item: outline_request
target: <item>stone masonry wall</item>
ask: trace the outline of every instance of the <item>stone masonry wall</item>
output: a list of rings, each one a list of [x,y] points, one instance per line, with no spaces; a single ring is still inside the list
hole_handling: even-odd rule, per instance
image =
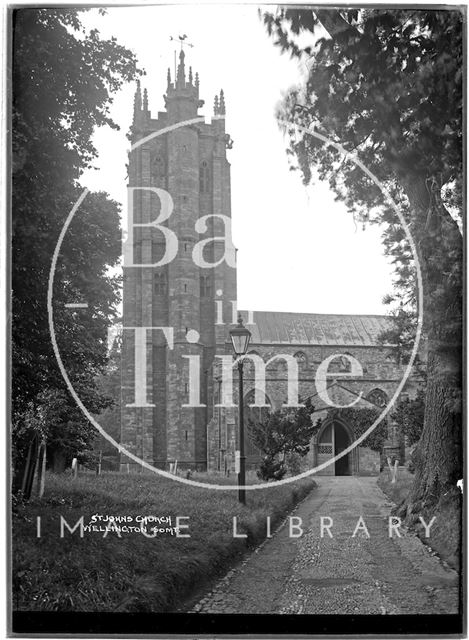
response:
[[[356,407],[375,406],[364,399],[375,389],[383,391],[390,400],[394,394],[404,374],[404,367],[397,364],[389,357],[391,353],[390,348],[378,346],[372,347],[348,346],[296,345],[273,345],[251,344],[249,351],[262,357],[264,362],[279,354],[296,355],[298,360],[298,386],[300,402],[310,397],[319,417],[325,418],[330,407],[317,394],[315,375],[319,364],[326,358],[334,354],[349,354],[357,359],[363,370],[363,377],[347,377],[340,368],[340,363],[332,361],[328,370],[331,374],[330,383],[337,382],[331,399],[341,407],[357,400]],[[274,409],[279,409],[287,400],[287,368],[282,360],[274,360],[266,369],[266,383],[265,388],[267,399]],[[359,447],[358,473],[375,473],[379,468],[379,454],[364,447]],[[260,385],[256,382],[254,365],[246,358],[244,368],[244,391],[245,395]],[[212,454],[209,460],[209,468],[213,469],[217,468],[217,433],[225,427],[218,427],[209,430],[208,437]],[[233,409],[220,409],[220,422],[225,424],[229,420],[236,431],[238,427],[237,407]],[[405,389],[410,397],[414,397],[419,382],[412,378],[407,383]],[[237,405],[237,374],[235,369],[233,376],[233,396]],[[335,468],[331,465],[324,470],[324,474],[333,474]],[[234,457],[234,451],[226,453],[226,458]],[[220,371],[215,370],[214,375],[219,378]],[[358,399],[358,394],[362,394],[362,399]],[[327,458],[318,460],[319,464]]]

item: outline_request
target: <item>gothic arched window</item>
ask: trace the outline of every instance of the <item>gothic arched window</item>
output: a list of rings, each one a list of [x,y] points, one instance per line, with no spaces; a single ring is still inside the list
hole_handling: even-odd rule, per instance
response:
[[[366,397],[366,401],[367,400],[378,407],[383,407],[387,404],[388,400],[388,396],[382,389],[376,388],[371,391]]]
[[[200,166],[199,173],[199,187],[200,193],[209,193],[210,189],[210,170],[208,160],[203,160]]]
[[[340,357],[340,371],[342,372],[346,372],[350,373],[352,369],[352,365],[350,360],[347,356],[353,357],[350,353],[346,352],[341,356]]]
[[[166,176],[165,164],[164,159],[159,155],[155,155],[151,163],[151,176],[156,179],[162,178]]]
[[[255,364],[253,360],[248,356],[252,356],[263,357],[255,350],[251,350],[247,352],[247,353],[243,362],[244,371],[246,376],[250,377],[255,375]],[[255,402],[253,400],[249,402]]]
[[[200,279],[200,296],[203,297],[211,297],[212,289],[210,276],[201,276]]]
[[[294,357],[297,361],[300,367],[302,366],[306,366],[307,364],[307,358],[306,354],[302,351],[299,351],[294,354]]]
[[[350,353],[345,352],[336,356],[332,359],[329,365],[329,373],[350,373],[352,368],[351,361],[347,356],[352,357]]]
[[[261,397],[263,397],[262,403],[269,405],[269,407],[249,406],[256,403],[256,390],[252,388],[244,397],[244,401],[243,403],[245,412],[245,416],[255,422],[263,422],[264,420],[269,414],[271,410],[271,402],[267,394],[260,392]]]
[[[248,436],[245,442],[246,456],[257,456],[261,453],[253,442],[250,436],[250,424],[255,423],[264,423],[268,418],[271,411],[271,402],[269,398],[266,394],[263,394],[264,398],[264,403],[270,405],[269,407],[252,407],[248,405],[256,403],[255,395],[257,390],[252,389],[245,395],[243,403],[244,413],[246,419]]]

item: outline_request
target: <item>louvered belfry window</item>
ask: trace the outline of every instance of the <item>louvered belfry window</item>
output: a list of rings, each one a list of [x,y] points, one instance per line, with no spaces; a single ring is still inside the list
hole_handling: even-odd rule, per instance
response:
[[[205,298],[207,297],[211,297],[211,285],[210,276],[201,276],[200,279],[200,296]]]
[[[210,170],[208,160],[203,160],[200,166],[199,175],[199,187],[200,193],[209,193],[210,189]]]

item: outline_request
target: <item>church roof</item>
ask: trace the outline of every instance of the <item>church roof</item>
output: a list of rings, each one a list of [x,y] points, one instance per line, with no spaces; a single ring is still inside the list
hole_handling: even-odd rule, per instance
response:
[[[240,311],[245,325],[252,332],[251,344],[269,344],[328,345],[373,346],[379,344],[378,337],[382,332],[391,328],[393,322],[389,316],[373,315],[351,315],[275,312],[253,311],[255,325],[247,324],[248,316],[248,311]]]

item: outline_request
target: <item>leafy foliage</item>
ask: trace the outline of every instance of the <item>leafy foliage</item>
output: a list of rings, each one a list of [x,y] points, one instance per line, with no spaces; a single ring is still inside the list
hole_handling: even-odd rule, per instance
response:
[[[359,437],[374,423],[381,413],[381,410],[367,407],[359,408],[350,407],[328,412],[328,417],[337,417],[343,420],[352,430],[355,440]],[[383,448],[384,443],[387,438],[387,423],[385,418],[359,446],[368,447],[375,451],[381,453]]]
[[[313,179],[312,166],[320,179],[328,180],[338,199],[343,200],[353,215],[365,222],[385,223],[384,241],[386,252],[394,258],[400,302],[415,307],[415,283],[413,258],[408,238],[394,211],[384,199],[380,189],[357,165],[332,146],[327,146],[304,131],[312,128],[343,147],[345,151],[357,154],[366,167],[381,181],[408,221],[423,264],[427,295],[432,297],[433,312],[426,318],[428,327],[441,330],[442,314],[445,319],[445,333],[460,331],[460,302],[453,299],[461,278],[461,243],[458,229],[446,207],[457,217],[462,169],[462,18],[460,11],[378,10],[352,11],[322,10],[318,11],[286,9],[276,15],[264,14],[264,23],[282,49],[307,61],[308,73],[304,86],[291,89],[278,111],[279,122],[292,140],[288,152],[307,182]],[[295,43],[295,34],[309,32],[315,47],[299,48]],[[449,271],[443,281],[437,265],[447,264]],[[421,198],[421,206],[415,207],[416,198]],[[445,233],[451,235],[445,243]]]
[[[423,390],[419,389],[414,400],[408,400],[399,404],[396,410],[391,417],[398,423],[400,430],[407,438],[410,446],[418,442],[421,436],[424,422],[425,404],[425,395]]]
[[[27,411],[13,425],[13,435],[16,445],[14,452],[16,456],[24,452],[31,439],[32,434],[36,433],[40,440],[44,439],[48,444],[48,454],[56,463],[60,460],[62,470],[65,465],[69,465],[75,456],[81,464],[86,464],[92,456],[91,446],[96,435],[94,427],[84,419],[80,409],[75,405],[71,404],[67,392],[63,390],[47,389],[39,394],[34,403],[30,403]],[[100,399],[103,405],[107,402],[104,397]]]
[[[270,514],[272,529],[315,487],[314,480],[308,478],[264,491],[250,491],[246,506],[240,506],[232,491],[210,491],[196,487],[186,487],[182,491],[179,483],[160,477],[155,482],[155,475],[105,473],[98,477],[92,473],[81,474],[78,478],[48,473],[44,498],[40,501],[36,498],[27,504],[19,504],[12,518],[14,530],[13,541],[12,602],[15,610],[28,611],[165,612],[179,608],[208,575],[229,568],[246,550],[246,544],[257,545],[266,537],[266,514]],[[184,513],[188,518],[190,538],[178,538],[169,534],[148,538],[139,533],[126,534],[87,532],[81,538],[78,530],[71,534],[65,529],[65,539],[60,538],[60,515],[72,527],[83,517],[85,526],[93,514],[131,516],[135,525],[135,518],[149,515],[170,516],[173,528],[178,516]],[[233,538],[233,516],[237,516],[237,530],[246,534],[248,539]],[[42,519],[42,537],[37,538],[36,519],[39,515]],[[217,483],[225,481],[229,485],[233,480],[216,478]],[[210,483],[210,477],[202,475],[201,480]]]
[[[387,300],[395,304],[396,331],[402,362],[408,357],[409,339],[415,328],[417,282],[415,256],[420,266],[423,291],[423,327],[427,343],[427,395],[421,464],[411,500],[442,495],[461,476],[460,415],[461,377],[463,246],[458,223],[462,220],[461,191],[463,170],[462,121],[463,15],[459,9],[313,9],[286,9],[263,14],[264,25],[278,47],[305,62],[308,70],[303,84],[290,90],[278,110],[279,123],[290,139],[288,152],[293,168],[301,171],[305,184],[317,178],[327,181],[339,200],[343,201],[353,216],[364,223],[382,224],[385,253],[393,258],[396,276],[393,295]],[[405,231],[393,207],[368,172],[372,173],[399,208],[410,233]],[[327,145],[308,133],[312,129],[335,144]],[[358,157],[367,172],[351,159]]]
[[[33,412],[42,412],[49,393],[60,416],[65,419],[69,405],[68,434],[74,431],[75,453],[79,455],[87,427],[75,412],[75,406],[65,387],[53,353],[49,332],[46,300],[50,265],[59,234],[69,213],[82,191],[77,181],[84,169],[90,166],[96,154],[91,136],[96,127],[106,125],[117,128],[109,114],[112,93],[139,74],[134,55],[112,40],[101,40],[97,31],[86,32],[75,10],[19,9],[14,12],[12,141],[13,159],[12,218],[12,403],[13,420],[16,425]],[[96,391],[94,380],[107,361],[106,344],[107,330],[119,299],[119,280],[108,269],[118,263],[120,252],[119,207],[105,193],[94,193],[86,196],[67,233],[58,260],[53,294],[54,320],[58,344],[71,382],[90,411],[102,410],[103,400]],[[64,308],[65,302],[88,302],[88,310],[71,311]],[[21,442],[14,437],[14,445],[22,452]],[[58,430],[49,433],[50,438],[57,438]],[[56,445],[65,446],[63,439],[56,439]]]
[[[287,457],[292,454],[297,454],[303,458],[309,451],[312,434],[319,428],[319,422],[313,425],[312,416],[314,408],[309,399],[304,406],[292,411],[278,410],[271,412],[264,421],[257,421],[249,420],[248,427],[249,436],[254,444],[263,454],[258,476],[263,480],[278,480],[284,477],[288,471]]]
[[[100,394],[111,399],[112,403],[104,408],[102,412],[96,415],[96,419],[103,429],[116,441],[120,441],[121,399],[121,359],[122,335],[120,334],[115,337],[109,356],[105,370],[97,376],[96,382],[97,388]],[[119,456],[117,451],[114,446],[109,443],[108,440],[99,435],[95,442],[94,448],[97,456],[98,449],[101,453],[104,470],[112,469],[117,470],[119,467]]]

